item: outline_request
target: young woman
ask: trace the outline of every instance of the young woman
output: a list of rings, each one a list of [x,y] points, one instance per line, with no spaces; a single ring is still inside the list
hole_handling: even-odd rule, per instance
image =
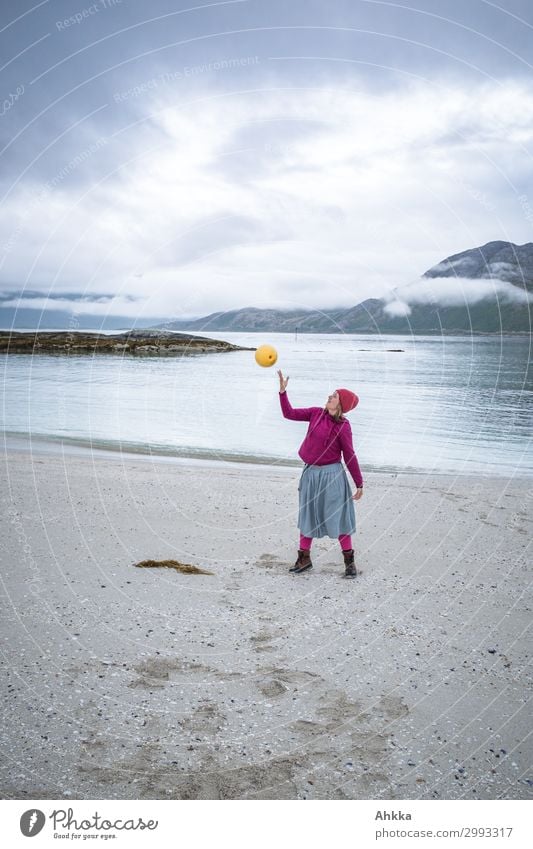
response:
[[[344,414],[355,408],[359,400],[356,394],[347,389],[338,389],[329,396],[325,407],[292,408],[288,399],[286,390],[289,377],[284,378],[281,370],[277,371],[280,383],[279,396],[282,413],[286,419],[309,422],[307,434],[298,452],[305,465],[299,483],[299,501],[298,524],[300,532],[300,545],[296,562],[289,572],[300,573],[312,568],[310,552],[313,537],[327,537],[338,538],[343,552],[346,578],[354,578],[357,573],[355,565],[351,536],[356,531],[354,500],[359,500],[363,494],[363,480],[358,461],[353,447],[351,426]],[[357,488],[352,496],[346,472],[341,462],[341,452]]]

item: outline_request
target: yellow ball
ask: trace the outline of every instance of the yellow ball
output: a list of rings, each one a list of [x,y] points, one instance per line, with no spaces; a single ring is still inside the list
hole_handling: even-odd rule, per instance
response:
[[[255,355],[255,359],[258,364],[263,367],[269,367],[275,364],[277,360],[277,353],[276,349],[269,345],[263,345],[256,349]]]

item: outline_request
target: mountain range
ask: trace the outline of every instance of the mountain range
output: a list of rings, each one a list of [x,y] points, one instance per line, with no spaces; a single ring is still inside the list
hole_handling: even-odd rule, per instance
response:
[[[105,316],[77,313],[76,329],[127,330],[134,325],[136,329],[161,329],[196,333],[226,331],[251,332],[288,332],[401,334],[530,333],[533,284],[533,242],[520,245],[504,241],[492,241],[485,244],[448,257],[425,272],[413,283],[393,290],[388,298],[370,298],[349,307],[290,311],[250,307],[216,312],[200,317],[184,320],[164,321],[163,317],[132,321],[131,317],[116,315]],[[60,309],[36,310],[25,306],[22,298],[19,308],[2,307],[2,301],[12,300],[12,295],[0,295],[0,327],[7,329],[26,328],[64,329],[71,326],[72,312]],[[77,302],[73,300],[73,311]]]
[[[289,311],[249,307],[213,313],[199,318],[165,323],[164,327],[169,330],[208,331],[249,331],[334,333],[338,332],[422,334],[459,333],[531,333],[531,293],[533,289],[533,242],[519,246],[506,241],[492,241],[480,247],[473,248],[446,258],[425,272],[420,279],[424,282],[424,302],[410,301],[409,286],[396,290],[400,304],[407,305],[404,315],[391,314],[387,307],[392,298],[370,298],[350,308]],[[433,297],[430,280],[439,281],[448,278],[461,279],[462,293],[455,304],[445,303],[451,298],[448,291],[444,297],[438,292],[443,287],[435,285]],[[469,293],[467,281],[485,281],[484,289],[473,288]],[[503,281],[507,286],[492,288],[490,281]]]

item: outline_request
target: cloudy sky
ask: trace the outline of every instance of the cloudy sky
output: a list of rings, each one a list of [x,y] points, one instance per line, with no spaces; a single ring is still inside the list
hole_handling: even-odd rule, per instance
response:
[[[42,0],[3,0],[1,5],[0,208],[0,293],[4,307],[67,308],[97,316],[118,315],[141,321],[154,317],[181,318],[248,306],[289,309],[352,306],[369,297],[388,297],[403,286],[418,292],[420,275],[445,257],[493,240],[533,242],[533,4],[528,0],[412,0],[402,3],[373,0],[234,0],[197,4],[192,0]]]

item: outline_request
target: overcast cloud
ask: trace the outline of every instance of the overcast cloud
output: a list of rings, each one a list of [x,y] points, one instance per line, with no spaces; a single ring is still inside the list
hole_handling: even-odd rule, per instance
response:
[[[416,11],[390,3],[350,2],[241,2],[214,4],[178,15],[181,3],[100,2],[44,3],[25,16],[29,3],[3,3],[3,113],[1,117],[0,287],[5,306],[17,304],[22,294],[25,306],[68,308],[97,315],[117,314],[140,318],[199,315],[237,307],[320,308],[351,306],[368,297],[386,297],[392,312],[439,293],[443,303],[474,302],[488,294],[511,297],[509,284],[448,278],[419,280],[423,272],[447,256],[492,240],[533,241],[532,182],[533,99],[530,67],[533,11],[530,3],[422,2]]]

